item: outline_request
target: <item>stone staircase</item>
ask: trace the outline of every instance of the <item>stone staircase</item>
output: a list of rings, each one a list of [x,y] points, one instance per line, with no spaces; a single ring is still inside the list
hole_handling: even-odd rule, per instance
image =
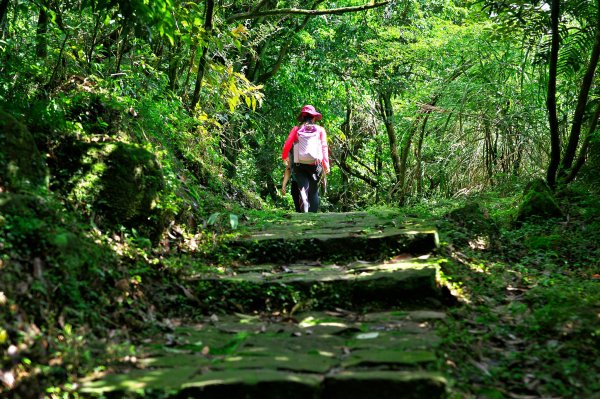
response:
[[[83,385],[81,394],[92,397],[243,398],[363,399],[370,398],[442,398],[447,396],[447,382],[439,370],[440,362],[435,353],[440,341],[434,332],[435,323],[444,318],[442,293],[438,284],[439,262],[433,255],[437,244],[437,234],[435,230],[389,212],[371,213],[296,214],[253,227],[230,243],[251,266],[240,266],[234,275],[197,275],[190,282],[196,297],[212,298],[226,309],[236,309],[228,314],[212,314],[199,323],[175,326],[172,333],[148,341],[140,350],[140,358],[125,371],[88,379]]]

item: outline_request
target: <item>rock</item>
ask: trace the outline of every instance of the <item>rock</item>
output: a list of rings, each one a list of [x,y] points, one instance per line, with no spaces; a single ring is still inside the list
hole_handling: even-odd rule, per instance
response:
[[[497,238],[500,233],[499,229],[486,210],[478,202],[470,201],[464,207],[453,210],[444,217],[456,226],[456,234],[452,238],[452,242],[460,246],[469,245],[472,247],[482,248],[493,247],[497,244]]]
[[[520,206],[517,217],[517,222],[520,223],[525,221],[533,217],[546,218],[562,218],[564,215],[557,203],[553,192],[542,179],[535,179],[527,185],[524,191],[523,201]]]
[[[263,229],[251,231],[228,244],[243,253],[245,259],[256,263],[290,261],[339,261],[344,259],[369,261],[388,258],[401,254],[423,255],[433,250],[440,244],[437,231],[420,220],[401,217],[397,212],[380,212],[379,214],[366,212],[343,213],[294,214],[279,221],[275,221]]]
[[[463,207],[454,210],[447,214],[446,218],[458,225],[465,228],[471,232],[477,234],[481,234],[494,235],[498,233],[498,228],[490,217],[486,209],[485,209],[477,202],[471,201],[466,203]]]
[[[32,135],[26,127],[15,119],[12,115],[0,110],[0,161],[0,191],[5,190],[14,192],[35,190],[47,186],[47,169],[44,160],[37,147]]]
[[[69,201],[75,208],[88,210],[98,226],[105,229],[114,229],[121,225],[135,229],[141,236],[149,238],[154,243],[158,242],[167,222],[165,213],[156,206],[160,194],[165,185],[162,170],[154,155],[145,149],[131,144],[111,141],[105,142],[84,142],[66,137],[54,151],[49,163],[52,176],[51,188]]]
[[[108,156],[105,162],[105,168],[99,182],[101,189],[94,202],[94,206],[100,217],[100,223],[109,227],[114,227],[121,225],[135,229],[156,242],[165,228],[165,220],[163,212],[155,207],[159,194],[164,186],[164,179],[159,165],[154,155],[145,149],[128,144],[118,143]]]

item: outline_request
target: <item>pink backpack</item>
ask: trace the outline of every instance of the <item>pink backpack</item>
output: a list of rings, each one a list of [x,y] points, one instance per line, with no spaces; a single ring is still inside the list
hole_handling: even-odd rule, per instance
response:
[[[315,125],[307,124],[299,128],[297,132],[298,141],[294,145],[294,163],[313,164],[321,162],[323,158],[321,136],[321,132],[319,126]]]

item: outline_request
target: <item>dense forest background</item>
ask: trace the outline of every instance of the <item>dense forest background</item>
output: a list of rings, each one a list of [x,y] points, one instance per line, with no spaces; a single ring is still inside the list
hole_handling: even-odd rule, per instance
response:
[[[189,257],[203,257],[204,264],[221,265],[230,254],[214,250],[217,238],[236,229],[255,210],[275,212],[292,209],[291,198],[278,194],[284,169],[279,153],[302,105],[313,104],[321,114],[329,136],[332,170],[321,206],[323,211],[355,211],[377,206],[404,207],[416,214],[471,197],[489,198],[492,213],[508,226],[521,226],[528,216],[557,217],[563,227],[598,229],[598,209],[593,207],[599,186],[600,148],[600,87],[596,73],[600,50],[600,0],[527,1],[419,0],[368,2],[287,1],[75,0],[0,0],[0,274],[0,302],[7,328],[0,327],[0,348],[16,342],[45,352],[29,358],[47,359],[49,347],[80,368],[86,360],[66,348],[79,345],[74,337],[65,345],[65,326],[88,326],[105,317],[130,324],[130,308],[146,303],[131,293],[141,276],[182,272]],[[560,253],[562,232],[553,231],[537,232],[536,250],[553,250],[552,263],[586,264],[585,279],[598,272],[597,250],[591,240],[575,251],[576,262]],[[31,365],[6,354],[2,381],[7,392],[32,373]],[[542,195],[520,196],[534,178]],[[114,305],[108,292],[128,291],[126,300]],[[67,378],[51,367],[40,372],[51,380]],[[582,215],[590,219],[572,226],[569,221]],[[524,234],[509,236],[512,243],[523,242]],[[494,248],[515,260],[519,254]],[[582,291],[598,291],[596,281]],[[534,197],[542,202],[521,206]],[[585,303],[597,306],[597,295]],[[587,339],[598,339],[584,327]],[[555,393],[574,392],[558,387]]]
[[[141,144],[170,160],[164,162],[176,174],[175,159],[198,163],[211,174],[220,176],[271,203],[279,201],[276,188],[282,171],[276,155],[302,104],[313,103],[325,116],[324,125],[329,130],[334,167],[328,198],[329,209],[348,210],[379,203],[404,204],[438,196],[446,197],[529,176],[546,176],[550,185],[575,179],[588,156],[594,157],[593,137],[598,113],[594,80],[598,56],[597,4],[587,1],[562,2],[553,8],[542,2],[416,2],[369,4],[351,2],[342,7],[317,2],[306,8],[296,4],[130,1],[19,2],[6,0],[1,3],[4,108],[35,123],[50,147],[54,135],[74,136],[92,128],[98,138]],[[128,137],[130,124],[143,137]]]

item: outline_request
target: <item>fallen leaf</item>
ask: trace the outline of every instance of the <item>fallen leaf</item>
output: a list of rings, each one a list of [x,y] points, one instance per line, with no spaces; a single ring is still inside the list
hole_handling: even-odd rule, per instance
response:
[[[12,389],[14,385],[15,381],[14,374],[10,371],[5,371],[7,372],[0,371],[0,380],[8,389]]]
[[[491,376],[491,374],[486,364],[479,362],[476,361],[471,359],[470,362],[472,364],[478,369],[483,372],[486,376]]]
[[[365,339],[373,339],[378,337],[380,333],[376,332],[371,332],[369,333],[362,333],[357,335],[356,338],[364,340]]]

